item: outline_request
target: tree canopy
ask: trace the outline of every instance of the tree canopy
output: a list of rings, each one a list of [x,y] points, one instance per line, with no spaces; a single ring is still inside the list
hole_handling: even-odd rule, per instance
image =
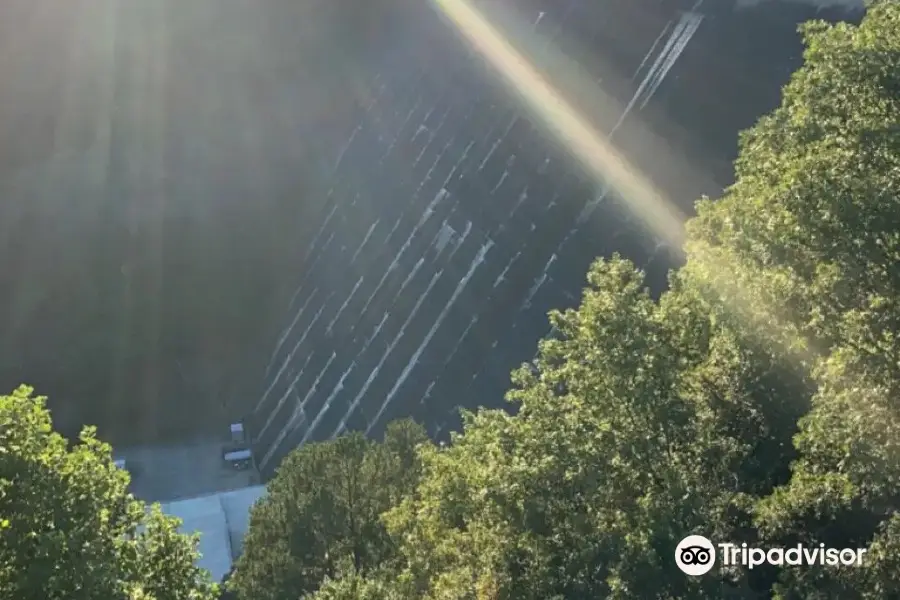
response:
[[[279,467],[264,496],[254,507],[242,554],[229,581],[229,587],[241,598],[268,600],[295,598],[318,589],[325,578],[336,578],[345,573],[363,574],[392,559],[395,545],[380,518],[381,514],[410,494],[418,482],[421,467],[416,447],[427,442],[425,430],[410,421],[398,421],[389,426],[381,443],[368,440],[360,433],[345,435],[331,441],[306,445],[292,452]]]
[[[148,508],[128,493],[129,474],[113,465],[110,447],[97,439],[92,428],[85,429],[74,445],[54,431],[43,397],[34,397],[32,389],[22,386],[7,396],[0,396],[0,600],[214,600],[217,587],[209,581],[207,574],[195,566],[196,540],[177,532],[178,521],[162,514],[158,505]]]

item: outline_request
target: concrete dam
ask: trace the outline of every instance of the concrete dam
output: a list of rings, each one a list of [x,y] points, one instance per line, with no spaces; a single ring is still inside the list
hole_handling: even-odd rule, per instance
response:
[[[303,443],[332,438],[350,429],[378,436],[389,420],[412,416],[438,438],[459,427],[457,407],[500,406],[513,368],[534,356],[537,340],[549,333],[548,310],[576,306],[592,258],[619,252],[647,270],[650,285],[659,291],[675,258],[664,242],[647,233],[603,182],[589,175],[504,82],[502,76],[431,3],[417,3],[398,12],[368,58],[367,79],[343,131],[331,131],[331,148],[323,148],[323,176],[301,220],[309,240],[291,275],[296,283],[267,363],[262,387],[248,418],[260,471],[269,475],[287,452]],[[730,181],[737,133],[778,103],[780,87],[801,61],[797,22],[815,16],[844,16],[786,3],[737,11],[733,3],[688,0],[484,2],[473,4],[593,126],[687,214],[700,194],[717,195]]]
[[[602,145],[610,142],[640,176],[688,216],[700,195],[717,196],[731,181],[738,132],[778,104],[780,87],[802,60],[797,24],[812,17],[855,20],[843,0],[704,0],[471,0],[501,41],[461,26],[440,8],[459,4],[450,0],[379,0],[367,4],[321,0],[72,0],[49,9],[29,0],[7,0],[0,7],[0,257],[0,287],[0,385],[9,391],[24,381],[48,397],[56,428],[72,438],[87,423],[118,448],[188,442],[219,436],[242,417],[256,441],[255,454],[269,473],[291,447],[353,429],[376,435],[390,418],[414,416],[439,438],[458,427],[454,406],[501,406],[511,369],[531,357],[548,327],[546,311],[576,305],[592,258],[618,251],[646,269],[650,286],[658,292],[677,257],[638,221],[541,111],[538,95],[562,98]],[[521,59],[502,66],[496,58],[512,48]],[[531,77],[525,89],[509,75]]]

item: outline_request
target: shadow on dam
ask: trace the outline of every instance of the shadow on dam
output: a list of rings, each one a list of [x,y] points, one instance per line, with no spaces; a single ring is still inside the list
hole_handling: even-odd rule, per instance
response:
[[[651,287],[660,291],[673,258],[586,172],[520,102],[501,77],[427,1],[391,0],[366,3],[222,0],[72,0],[47,11],[27,0],[0,2],[0,257],[17,257],[0,265],[2,336],[0,340],[0,385],[7,389],[25,380],[49,396],[56,424],[69,434],[85,423],[96,423],[105,438],[124,445],[187,437],[246,417],[265,474],[296,445],[355,429],[378,435],[390,419],[412,415],[437,438],[458,427],[455,407],[501,406],[511,369],[533,356],[537,341],[548,332],[547,311],[577,305],[590,261],[617,251],[646,269]],[[614,145],[688,215],[700,195],[717,196],[731,181],[738,132],[777,105],[781,87],[802,59],[797,23],[812,18],[858,18],[789,2],[768,2],[735,12],[734,2],[682,0],[475,0],[475,4],[603,136],[616,127]]]
[[[673,260],[664,246],[641,230],[611,192],[607,194],[530,115],[499,75],[428,4],[406,8],[394,24],[396,35],[370,71],[364,101],[357,104],[353,128],[336,148],[331,173],[319,192],[321,206],[308,217],[310,242],[296,268],[297,284],[266,368],[263,390],[250,416],[262,471],[271,472],[285,452],[305,442],[332,438],[349,429],[377,436],[389,420],[410,415],[439,438],[458,426],[457,407],[500,406],[512,368],[533,356],[537,340],[548,333],[547,311],[576,305],[591,259],[619,252],[647,269],[650,286],[660,291]],[[800,63],[801,48],[795,24],[813,13],[786,3],[738,13],[725,2],[706,10],[702,3],[669,1],[529,2],[475,2],[495,26],[605,135],[615,129],[617,147],[687,213],[701,194],[717,195],[730,180],[737,132],[777,105],[780,87]]]

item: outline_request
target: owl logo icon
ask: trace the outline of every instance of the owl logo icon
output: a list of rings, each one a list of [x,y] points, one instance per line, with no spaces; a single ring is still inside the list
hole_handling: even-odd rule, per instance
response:
[[[681,540],[675,550],[675,558],[677,566],[687,575],[700,576],[710,571],[715,563],[715,548],[711,541],[705,537],[698,535],[690,535]]]

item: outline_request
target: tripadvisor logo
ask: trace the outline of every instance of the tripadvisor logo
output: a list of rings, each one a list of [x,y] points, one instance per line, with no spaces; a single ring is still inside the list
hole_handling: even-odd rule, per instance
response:
[[[697,576],[705,574],[712,569],[716,560],[715,548],[711,541],[703,536],[697,535],[691,535],[684,538],[678,545],[675,552],[676,563],[681,570],[688,575]]]
[[[675,555],[676,564],[685,573],[692,576],[702,575],[710,571],[716,562],[716,545],[721,555],[721,564],[728,566],[743,566],[749,569],[765,564],[777,566],[809,566],[813,565],[828,566],[861,566],[866,549],[839,548],[830,548],[821,543],[816,547],[807,547],[801,544],[789,548],[775,547],[767,549],[750,547],[746,544],[720,543],[715,545],[704,536],[692,535],[683,539],[676,548]]]

